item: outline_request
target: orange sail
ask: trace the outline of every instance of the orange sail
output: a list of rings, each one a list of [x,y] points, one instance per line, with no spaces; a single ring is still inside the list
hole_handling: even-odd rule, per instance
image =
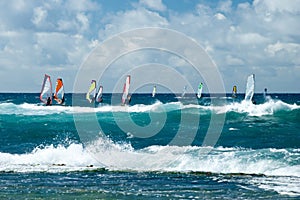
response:
[[[61,104],[64,103],[64,87],[63,82],[61,78],[58,78],[56,82],[56,90],[55,88],[54,98],[57,102],[57,103]]]

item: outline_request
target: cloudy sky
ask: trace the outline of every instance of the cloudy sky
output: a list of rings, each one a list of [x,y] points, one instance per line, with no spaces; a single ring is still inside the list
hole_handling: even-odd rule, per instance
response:
[[[270,92],[300,92],[300,0],[226,0],[222,1],[186,0],[134,0],[130,1],[114,0],[20,0],[1,0],[0,5],[0,92],[39,92],[44,73],[51,74],[54,83],[57,76],[63,77],[67,92],[71,92],[76,75],[79,68],[92,50],[104,41],[119,33],[137,28],[150,27],[158,27],[176,30],[196,40],[207,52],[214,61],[220,71],[227,92],[231,92],[232,86],[237,85],[240,92],[244,91],[247,74],[256,73],[256,92],[262,92],[266,86]]]

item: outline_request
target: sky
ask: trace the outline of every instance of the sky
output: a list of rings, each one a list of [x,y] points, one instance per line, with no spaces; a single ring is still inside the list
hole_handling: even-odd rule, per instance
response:
[[[282,92],[300,93],[300,0],[225,0],[221,1],[195,0],[134,0],[130,1],[109,0],[13,0],[7,1],[3,0],[0,3],[0,92],[40,92],[44,74],[50,74],[54,83],[57,76],[64,79],[66,92],[72,92],[77,73],[90,54],[98,45],[120,33],[138,28],[151,27],[158,27],[177,31],[195,40],[207,53],[216,65],[222,77],[226,91],[231,92],[233,84],[238,86],[238,92],[244,93],[247,75],[254,73],[256,77],[256,92],[261,93],[266,86],[270,93]],[[177,66],[181,63],[176,61],[169,56],[168,60],[158,59],[157,62],[161,62],[165,65]],[[126,59],[119,58],[114,65],[131,65],[132,58]],[[103,85],[107,92],[113,89],[108,85],[112,84],[108,77]],[[142,59],[139,64],[152,62],[152,60],[142,55],[137,55]],[[192,79],[191,83],[196,89],[198,81]],[[110,70],[111,76],[116,75],[113,66]],[[88,88],[88,83],[83,83],[83,88]],[[157,57],[162,56],[150,53]]]

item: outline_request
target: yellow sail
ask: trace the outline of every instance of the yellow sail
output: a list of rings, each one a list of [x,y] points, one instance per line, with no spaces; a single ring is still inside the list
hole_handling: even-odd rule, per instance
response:
[[[92,79],[90,87],[86,95],[86,98],[91,104],[92,100],[93,102],[96,96],[96,82],[97,81],[93,80]]]

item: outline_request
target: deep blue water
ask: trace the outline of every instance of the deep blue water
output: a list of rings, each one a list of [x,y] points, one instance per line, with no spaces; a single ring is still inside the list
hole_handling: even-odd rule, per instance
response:
[[[104,102],[98,105],[86,103],[83,94],[66,94],[66,105],[62,106],[58,105],[46,106],[41,105],[38,94],[1,94],[0,96],[0,199],[43,198],[72,198],[95,199],[99,198],[136,199],[151,199],[155,198],[166,199],[212,199],[216,198],[227,199],[239,198],[246,199],[296,199],[300,197],[300,94],[271,94],[266,100],[261,93],[254,96],[256,104],[243,101],[244,95],[240,93],[235,100],[228,95],[205,95],[199,100],[190,94],[181,99],[169,94],[159,94],[153,99],[150,94],[133,94],[130,106],[119,106],[120,95],[103,94]]]

